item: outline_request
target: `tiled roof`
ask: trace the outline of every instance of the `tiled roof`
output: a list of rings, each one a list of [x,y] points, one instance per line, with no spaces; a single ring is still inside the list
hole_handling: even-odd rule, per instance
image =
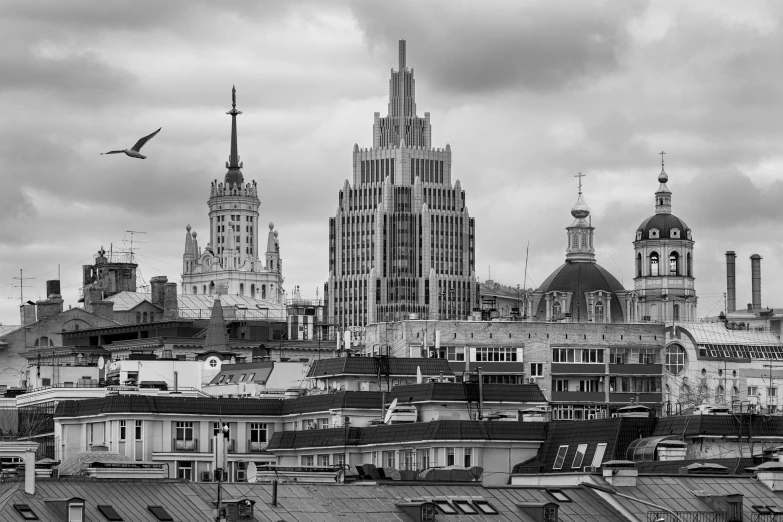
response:
[[[452,420],[440,420],[423,423],[409,423],[356,428],[338,428],[314,430],[275,432],[268,445],[269,450],[349,445],[354,446],[362,446],[376,444],[437,440],[491,440],[514,441],[543,441],[546,437],[547,423],[529,422],[491,422]]]
[[[389,374],[393,376],[417,376],[417,368],[421,369],[422,374],[428,376],[438,376],[441,372],[445,375],[454,375],[446,359],[432,358],[394,358],[358,357],[336,357],[338,358],[323,359],[313,362],[308,373],[308,378],[337,375],[378,375],[379,364],[383,370],[383,365],[387,363]]]
[[[266,381],[273,370],[274,366],[274,362],[270,361],[262,361],[262,362],[223,364],[218,374],[211,380],[209,384],[218,384],[222,377],[229,375],[235,375],[237,378],[244,373],[246,375],[253,372],[255,375],[252,381],[248,380],[242,382],[252,382]],[[237,384],[236,379],[231,384]]]
[[[658,436],[669,435],[679,435],[685,437],[691,437],[717,435],[723,436],[736,437],[741,429],[737,419],[741,419],[742,427],[741,436],[774,436],[783,438],[783,417],[776,416],[766,417],[758,415],[750,416],[746,414],[741,416],[729,415],[698,415],[665,417],[658,419],[652,435]]]
[[[556,421],[549,423],[549,429],[547,439],[540,449],[538,455],[544,466],[544,473],[564,472],[578,469],[572,467],[579,444],[587,444],[586,452],[579,468],[591,465],[597,449],[597,445],[602,443],[607,444],[602,462],[617,459],[625,459],[625,453],[629,444],[637,438],[650,436],[655,424],[655,419],[647,418],[617,418],[582,421]],[[568,446],[562,469],[558,470],[552,469],[560,446]]]
[[[333,408],[346,408],[369,409],[377,408],[380,412],[382,397],[382,392],[341,391],[341,392],[305,396],[294,399],[284,400],[282,412],[283,415],[307,413],[312,412],[328,411]]]
[[[278,399],[205,398],[197,397],[159,397],[128,395],[115,395],[101,398],[58,402],[55,412],[55,417],[78,417],[90,415],[128,413],[175,413],[199,415],[235,415],[239,416],[258,415],[280,415],[282,408],[282,400]]]
[[[58,467],[59,474],[63,476],[80,474],[86,464],[99,462],[104,463],[133,462],[133,459],[123,454],[106,451],[84,451],[75,454],[65,459]]]
[[[429,401],[455,401],[464,402],[469,401],[478,402],[479,398],[478,383],[427,383],[424,384],[397,386],[391,390],[390,399],[398,399],[402,401],[422,402]],[[496,384],[485,384],[482,388],[484,401],[521,403],[536,402],[546,403],[546,399],[537,385],[533,384],[510,385]]]

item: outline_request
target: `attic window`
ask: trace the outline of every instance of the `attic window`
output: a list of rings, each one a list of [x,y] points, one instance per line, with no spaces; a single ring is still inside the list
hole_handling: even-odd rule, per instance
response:
[[[123,518],[119,514],[112,506],[108,505],[98,505],[97,507],[100,512],[105,516],[108,521],[123,521]]]
[[[559,502],[571,502],[571,500],[562,490],[558,489],[547,489],[547,492]]]
[[[588,445],[589,444],[579,444],[572,464],[572,468],[580,468],[582,464]]]
[[[39,518],[32,510],[27,504],[14,504],[13,506],[16,511],[21,515],[23,520],[39,520]]]
[[[434,507],[430,504],[423,504],[420,509],[421,509],[421,521],[424,522],[435,521],[435,511]]]
[[[433,500],[434,504],[437,506],[441,513],[449,515],[450,514],[459,514],[459,511],[450,504],[448,500]]]
[[[465,514],[478,514],[477,509],[467,500],[453,500],[454,504]]]
[[[752,507],[757,513],[762,514],[771,514],[771,512],[768,508],[767,506],[761,505],[753,505]]]
[[[680,237],[680,233],[679,229],[675,228],[674,228],[670,230],[670,237],[673,238],[678,238]]]
[[[562,469],[566,454],[568,450],[569,445],[563,445],[559,447],[558,452],[552,469]]]
[[[473,502],[476,507],[484,514],[499,514],[498,510],[487,501],[485,500],[474,500]]]
[[[173,522],[174,519],[168,513],[162,506],[148,506],[148,510],[160,521],[165,522]]]

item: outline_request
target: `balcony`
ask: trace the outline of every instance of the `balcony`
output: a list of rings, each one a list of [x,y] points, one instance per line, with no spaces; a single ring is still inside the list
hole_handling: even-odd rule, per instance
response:
[[[554,376],[556,374],[569,375],[598,375],[603,376],[606,372],[606,368],[604,363],[552,363],[552,368],[551,372]]]
[[[609,373],[612,375],[654,375],[658,376],[662,374],[663,368],[662,364],[609,364]]]
[[[624,392],[614,393],[610,392],[609,397],[609,401],[613,403],[628,403],[632,402],[641,403],[661,403],[663,400],[662,392],[658,391],[659,392]]]
[[[605,392],[591,392],[569,391],[552,391],[552,402],[596,402],[605,403]]]
[[[726,522],[726,514],[717,512],[683,511],[672,512],[656,511],[647,511],[647,522],[654,522],[658,521],[669,522]]]
[[[178,439],[174,438],[172,442],[172,447],[173,451],[178,452],[198,452],[198,439]]]
[[[268,445],[268,441],[253,441],[247,440],[247,449],[248,453],[257,453],[265,451]]]

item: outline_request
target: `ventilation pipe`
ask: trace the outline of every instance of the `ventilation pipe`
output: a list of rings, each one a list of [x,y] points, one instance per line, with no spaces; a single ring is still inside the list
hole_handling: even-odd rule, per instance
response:
[[[727,282],[727,313],[736,312],[736,290],[735,267],[735,263],[736,255],[734,251],[726,251],[726,258]]]
[[[759,254],[750,255],[751,262],[752,280],[752,306],[754,310],[759,310],[761,307],[761,270],[760,263],[762,258]]]

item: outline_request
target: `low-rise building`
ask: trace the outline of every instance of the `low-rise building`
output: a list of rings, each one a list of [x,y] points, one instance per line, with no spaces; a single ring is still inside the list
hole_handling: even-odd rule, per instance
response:
[[[339,357],[313,361],[308,372],[306,387],[315,393],[331,390],[362,391],[390,391],[392,387],[429,381],[430,379],[444,381],[454,381],[454,373],[445,359],[430,358],[364,357]]]

